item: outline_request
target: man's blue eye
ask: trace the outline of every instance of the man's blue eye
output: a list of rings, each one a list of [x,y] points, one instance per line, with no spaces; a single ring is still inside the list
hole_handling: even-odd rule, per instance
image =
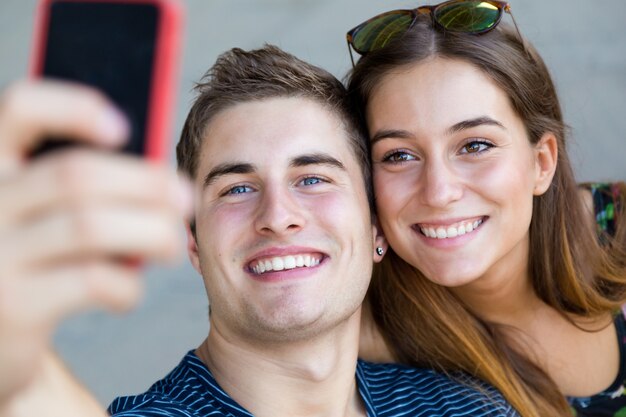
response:
[[[252,191],[251,190],[251,188],[247,186],[242,186],[244,185],[240,186],[236,186],[228,190],[227,194],[240,194],[244,193]]]
[[[303,185],[305,185],[305,186],[317,184],[321,182],[321,179],[316,177],[308,177],[310,178],[305,178],[303,181]]]

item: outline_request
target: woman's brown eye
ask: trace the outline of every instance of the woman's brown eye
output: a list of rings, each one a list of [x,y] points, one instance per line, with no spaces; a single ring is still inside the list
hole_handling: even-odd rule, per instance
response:
[[[480,149],[480,144],[476,142],[475,142],[465,145],[465,148],[468,153],[474,153],[479,151]]]
[[[395,151],[391,153],[384,156],[382,162],[391,163],[401,163],[413,160],[416,158],[414,156],[406,152],[400,151]]]
[[[480,141],[473,141],[464,145],[461,153],[472,154],[474,154],[481,153],[488,150],[488,149],[493,147],[493,145],[489,143]]]
[[[409,155],[405,153],[397,153],[391,156],[391,158],[392,160],[397,162],[410,160],[409,159]]]

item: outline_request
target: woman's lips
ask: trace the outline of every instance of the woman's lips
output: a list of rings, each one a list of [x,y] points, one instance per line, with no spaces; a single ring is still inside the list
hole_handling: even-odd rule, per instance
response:
[[[417,228],[421,234],[429,238],[438,239],[442,239],[455,238],[472,232],[481,226],[488,217],[484,216],[483,217],[473,218],[449,224],[419,223],[413,227]]]

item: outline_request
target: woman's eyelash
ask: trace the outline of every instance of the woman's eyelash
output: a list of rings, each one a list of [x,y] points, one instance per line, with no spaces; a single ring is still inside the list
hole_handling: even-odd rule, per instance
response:
[[[395,150],[390,152],[389,152],[383,156],[382,161],[383,162],[396,163],[400,163],[417,159],[407,151],[401,150]]]

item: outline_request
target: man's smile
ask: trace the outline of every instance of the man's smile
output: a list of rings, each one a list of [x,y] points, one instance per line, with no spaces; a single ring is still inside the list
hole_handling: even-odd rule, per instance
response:
[[[322,253],[300,253],[302,254],[297,254],[282,256],[276,256],[256,259],[249,263],[248,269],[255,274],[260,275],[269,272],[276,271],[289,270],[297,268],[304,268],[317,266],[323,258]]]

